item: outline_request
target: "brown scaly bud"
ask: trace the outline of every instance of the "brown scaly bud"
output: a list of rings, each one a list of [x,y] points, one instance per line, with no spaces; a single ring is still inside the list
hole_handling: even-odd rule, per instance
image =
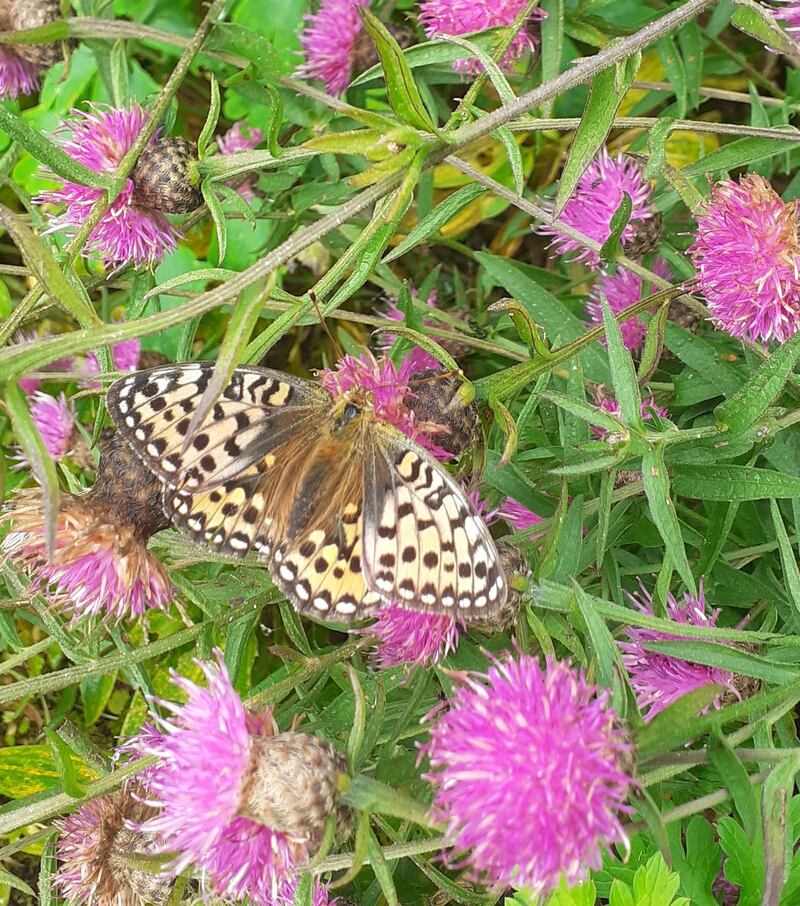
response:
[[[8,12],[8,23],[11,29],[15,31],[40,27],[61,18],[60,5],[59,0],[12,0]],[[29,62],[45,68],[54,64],[62,59],[62,50],[59,42],[49,42],[40,44],[14,44],[14,51]]]
[[[454,455],[460,455],[475,445],[479,437],[480,427],[477,407],[473,402],[465,403],[459,392],[464,382],[453,372],[441,372],[430,369],[412,376],[408,383],[408,392],[403,403],[413,411],[417,419],[432,426],[431,436],[436,444]]]
[[[624,245],[625,254],[630,257],[638,259],[659,247],[663,232],[663,219],[660,212],[655,212],[653,216],[634,223],[635,231],[633,235]]]
[[[532,575],[529,563],[517,547],[504,540],[496,541],[496,545],[508,582],[508,593],[504,606],[495,612],[487,613],[471,620],[472,625],[487,633],[498,633],[508,630],[515,624],[522,601],[522,592],[515,586],[520,584],[520,580],[529,581]]]
[[[193,211],[202,204],[202,194],[198,186],[190,183],[190,164],[197,159],[197,149],[194,143],[179,137],[166,137],[151,141],[142,152],[131,175],[134,187],[133,198],[135,204],[170,214],[181,214]]]
[[[253,736],[252,741],[250,768],[242,790],[242,815],[282,833],[313,848],[321,842],[330,815],[338,811],[339,776],[346,772],[346,760],[333,745],[318,737],[293,731],[270,736]]]
[[[166,608],[172,599],[172,586],[164,567],[147,549],[146,542],[151,535],[168,525],[161,506],[161,485],[119,438],[113,437],[101,455],[95,486],[85,495],[62,494],[55,529],[55,549],[51,558],[47,549],[42,494],[40,488],[26,488],[16,492],[2,517],[11,527],[0,547],[0,559],[13,563],[31,578],[31,591],[41,593],[55,606],[74,617],[100,615],[113,621],[138,616],[153,608]]]
[[[95,798],[81,806],[78,812],[55,824],[60,832],[57,849],[60,866],[55,880],[61,894],[70,906],[83,906],[86,902],[99,906],[162,906],[168,899],[174,881],[165,874],[153,873],[132,867],[125,858],[136,855],[152,855],[156,850],[153,836],[131,829],[154,814],[155,810],[139,801],[140,791],[134,781],[115,792]]]

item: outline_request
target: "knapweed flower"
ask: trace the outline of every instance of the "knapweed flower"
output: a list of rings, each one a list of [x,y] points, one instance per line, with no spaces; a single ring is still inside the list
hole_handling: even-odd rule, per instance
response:
[[[139,337],[119,342],[112,347],[111,352],[112,361],[114,369],[119,372],[129,372],[139,370],[141,355],[141,342]],[[85,371],[89,374],[100,374],[100,367],[96,355],[91,351],[86,354]],[[94,386],[98,385],[92,382]]]
[[[784,203],[764,178],[756,174],[747,174],[738,180],[725,180],[716,184],[697,219],[697,235],[688,250],[697,269],[700,286],[715,325],[735,337],[784,342],[800,329],[800,246],[797,233],[797,202]]]
[[[322,0],[319,11],[315,14],[306,16],[307,25],[299,37],[306,57],[306,62],[297,69],[296,76],[321,79],[329,93],[336,95],[342,93],[350,82],[358,39],[364,32],[358,9],[369,6],[369,0]]]
[[[605,297],[612,312],[617,314],[655,290],[644,282],[641,277],[620,266],[614,274],[602,273],[593,286],[587,308],[587,313],[594,324],[602,325],[603,321],[600,297]],[[632,352],[638,351],[643,345],[648,325],[638,315],[621,323],[620,328],[624,345]],[[663,279],[669,279],[671,275],[668,265],[661,259],[656,259],[650,269]],[[608,344],[604,335],[600,342],[604,345]]]
[[[800,3],[795,0],[770,0],[771,13],[776,20],[781,23],[787,32],[792,33],[796,38],[796,33],[800,31]]]
[[[437,663],[457,647],[460,636],[466,629],[463,619],[445,615],[405,609],[393,603],[376,611],[376,622],[362,630],[363,634],[376,637],[375,661],[380,668],[385,669],[408,664],[426,666]]]
[[[443,433],[441,426],[429,423],[420,418],[410,404],[409,382],[419,366],[413,359],[406,359],[397,367],[386,355],[376,359],[370,352],[357,357],[346,355],[331,369],[324,369],[319,372],[320,385],[335,397],[340,397],[356,388],[364,389],[370,395],[376,416],[390,424],[427,449],[439,459],[450,459],[452,454],[439,445],[438,436]]]
[[[718,684],[729,690],[735,697],[739,698],[734,675],[728,671],[687,661],[677,657],[646,650],[645,646],[652,642],[688,640],[680,631],[680,625],[708,628],[715,627],[720,610],[716,609],[707,614],[702,583],[696,598],[686,592],[681,603],[670,593],[667,598],[666,609],[668,618],[675,623],[675,632],[632,627],[626,630],[629,642],[618,642],[641,711],[645,714],[645,719],[650,720],[662,710],[688,693],[707,685]],[[628,595],[639,611],[649,616],[654,615],[652,597],[643,587],[641,597]],[[722,694],[712,703],[719,708],[722,699]]]
[[[250,126],[245,121],[235,122],[225,135],[216,137],[221,156],[228,156],[240,151],[254,150],[263,141],[264,135],[261,130]],[[255,196],[254,187],[257,178],[254,174],[235,187],[238,194],[251,203]],[[227,184],[232,185],[231,180]]]
[[[98,797],[84,804],[73,814],[55,824],[59,831],[57,853],[60,866],[54,880],[58,890],[70,906],[83,906],[89,902],[100,906],[161,906],[167,901],[173,882],[166,875],[133,868],[126,864],[125,857],[135,855],[151,855],[155,849],[152,837],[132,829],[131,825],[140,824],[152,815],[153,810],[141,801],[138,786],[134,780],[115,792]]]
[[[159,261],[176,247],[177,232],[161,211],[137,203],[135,181],[129,178],[124,188],[91,233],[86,248],[109,265],[122,265],[132,262],[137,266],[150,265]],[[114,172],[133,144],[147,119],[147,113],[136,104],[128,108],[119,109],[95,107],[88,112],[75,111],[54,136],[63,149],[80,163],[96,172]],[[64,207],[63,213],[53,218],[51,230],[62,230],[69,236],[85,222],[96,201],[103,195],[104,190],[64,180],[60,187],[42,192],[34,201]],[[154,136],[150,144],[158,141]],[[47,173],[53,179],[60,178]]]
[[[14,45],[0,45],[0,98],[8,98],[13,99],[22,94],[28,94],[38,89],[39,85],[39,66],[26,60],[18,54]]]
[[[173,682],[188,697],[184,705],[160,702],[172,715],[167,719],[154,717],[162,736],[150,732],[127,746],[159,760],[146,772],[147,801],[158,813],[140,825],[140,830],[157,836],[163,852],[177,853],[167,869],[175,875],[193,862],[220,897],[271,904],[283,883],[291,877],[293,867],[304,860],[322,837],[329,817],[337,812],[338,776],[345,771],[345,760],[330,743],[316,737],[296,732],[277,733],[269,710],[248,712],[232,685],[219,650],[216,664],[199,663],[208,683],[207,689],[173,673]]]
[[[623,247],[635,240],[643,225],[657,216],[652,201],[653,186],[644,178],[641,165],[633,158],[623,155],[612,157],[604,147],[581,176],[575,191],[562,212],[560,219],[569,226],[601,244],[608,240],[611,230],[611,219],[627,192],[632,202],[630,218],[622,233],[621,240]],[[585,247],[551,227],[541,227],[539,233],[554,236],[551,246],[558,255],[574,254],[574,259],[593,267],[601,265],[599,254]]]
[[[101,615],[112,621],[138,616],[153,608],[165,608],[173,598],[171,584],[163,566],[146,548],[147,538],[168,525],[161,508],[162,486],[116,435],[101,456],[96,483],[86,495],[63,494],[56,523],[55,550],[51,561],[47,554],[41,492],[37,487],[17,491],[3,520],[11,524],[11,528],[0,546],[0,554],[30,575],[31,588],[74,617]]]
[[[601,868],[601,847],[626,840],[619,816],[629,811],[625,801],[633,782],[622,767],[632,749],[604,690],[587,683],[582,672],[563,662],[549,661],[543,670],[534,657],[519,653],[492,662],[486,673],[456,675],[456,686],[447,708],[439,713],[431,729],[431,740],[420,750],[428,757],[432,771],[425,776],[434,786],[433,817],[446,826],[446,836],[474,877],[491,884],[531,888],[536,894],[554,890],[563,875],[570,884],[583,880],[590,869]]]
[[[601,385],[597,389],[595,395],[595,404],[603,410],[618,419],[622,417],[620,405],[616,397]],[[641,398],[641,416],[644,421],[652,420],[656,416],[660,418],[669,418],[669,413],[665,408],[657,404],[652,393]],[[599,426],[592,426],[592,430],[598,438],[603,438],[609,433],[606,429]]]
[[[61,46],[57,43],[48,43],[25,45],[0,44],[0,98],[13,98],[35,91],[39,86],[41,70],[51,65],[61,57]],[[60,17],[60,5],[58,0],[5,0],[0,6],[0,31],[16,31],[43,25]]]
[[[51,459],[57,462],[64,458],[71,449],[76,425],[76,420],[63,392],[56,398],[42,392],[38,392],[33,395],[30,407],[31,417],[40,434]]]
[[[523,532],[542,522],[542,517],[529,509],[512,498],[505,498],[497,510],[498,515],[511,525],[518,532]]]
[[[312,889],[312,906],[337,906],[341,901],[337,898],[331,898],[329,889],[315,880]],[[279,892],[275,906],[294,906],[295,896],[299,883],[297,879],[292,879],[284,884],[282,888]]]
[[[419,19],[430,39],[444,34],[457,36],[492,28],[511,26],[526,5],[526,0],[487,0],[477,3],[470,0],[424,0],[420,4]],[[546,17],[544,11],[536,8],[518,31],[501,62],[502,68],[509,70],[527,52],[533,49],[538,42],[530,27],[534,22]],[[475,74],[482,71],[482,65],[477,59],[462,59],[454,62],[453,67],[456,71]]]

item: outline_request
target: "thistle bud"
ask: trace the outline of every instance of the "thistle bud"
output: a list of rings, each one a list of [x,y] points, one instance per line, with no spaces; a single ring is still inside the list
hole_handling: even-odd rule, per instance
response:
[[[478,440],[480,429],[477,407],[473,402],[465,403],[459,392],[464,383],[454,374],[439,372],[431,369],[412,376],[408,383],[408,392],[403,403],[414,412],[414,416],[420,422],[429,424],[438,431],[431,432],[436,444],[455,455],[460,455],[472,447]]]
[[[135,204],[170,214],[190,213],[202,204],[202,194],[198,186],[190,183],[190,163],[197,158],[196,144],[179,137],[167,137],[151,141],[142,152],[131,175],[134,187],[133,200]]]
[[[16,31],[40,27],[61,18],[59,0],[12,0],[8,14],[10,28]],[[63,58],[60,42],[48,42],[39,44],[15,44],[14,49],[19,56],[31,63],[44,68],[49,67]]]

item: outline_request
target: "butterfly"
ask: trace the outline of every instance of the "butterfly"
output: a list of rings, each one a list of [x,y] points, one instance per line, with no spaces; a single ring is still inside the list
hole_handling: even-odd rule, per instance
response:
[[[221,396],[187,444],[191,417],[213,373],[213,363],[187,363],[154,368],[122,377],[107,389],[107,408],[122,437],[164,485],[163,504],[166,516],[191,539],[217,552],[240,557],[252,550],[268,566],[274,581],[299,612],[319,618],[349,623],[394,600],[402,608],[463,617],[482,616],[502,608],[508,591],[495,541],[459,486],[428,452],[375,414],[372,393],[357,386],[337,397],[316,383],[262,367],[238,366]]]

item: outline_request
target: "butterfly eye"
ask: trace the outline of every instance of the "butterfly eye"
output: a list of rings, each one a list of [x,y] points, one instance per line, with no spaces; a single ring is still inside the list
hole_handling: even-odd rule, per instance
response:
[[[346,425],[358,415],[360,411],[356,405],[352,403],[347,403],[344,409],[342,420],[342,426]]]

